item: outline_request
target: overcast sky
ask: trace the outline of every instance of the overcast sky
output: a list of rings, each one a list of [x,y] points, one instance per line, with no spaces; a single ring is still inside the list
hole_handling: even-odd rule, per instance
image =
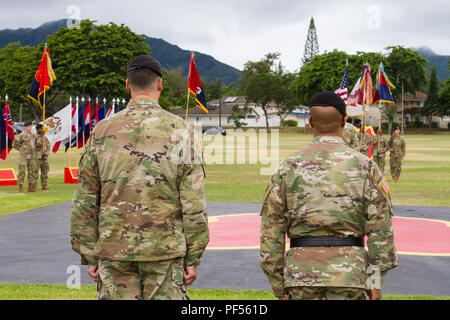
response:
[[[2,0],[0,11],[0,29],[16,29],[22,27],[36,27],[45,22],[76,16],[77,12],[68,13],[69,5],[77,5],[82,19],[96,20],[100,23],[114,22],[118,24],[124,23],[137,33],[163,39],[184,49],[197,51],[208,54],[223,62],[242,70],[244,63],[249,60],[260,60],[267,52],[280,52],[282,63],[290,72],[299,68],[310,19],[313,15],[316,24],[320,53],[337,49],[352,53],[359,51],[381,51],[388,45],[403,45],[407,47],[427,46],[439,54],[450,55],[450,0],[430,0],[426,1],[408,0],[343,0],[339,1],[323,0],[306,1],[294,0],[164,0],[160,1],[114,0],[60,0],[56,1],[42,0],[25,0],[7,1]]]

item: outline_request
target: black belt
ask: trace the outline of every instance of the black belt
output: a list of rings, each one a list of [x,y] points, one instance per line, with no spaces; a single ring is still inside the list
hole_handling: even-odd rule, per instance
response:
[[[290,239],[290,247],[305,247],[328,246],[355,246],[364,247],[364,238],[349,237],[345,238],[330,236],[304,236],[302,237]]]

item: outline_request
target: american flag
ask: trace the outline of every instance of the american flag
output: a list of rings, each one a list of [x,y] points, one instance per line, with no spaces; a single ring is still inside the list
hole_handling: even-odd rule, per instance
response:
[[[335,92],[335,93],[339,95],[344,102],[347,103],[348,91],[348,64],[346,64],[346,68],[344,73],[342,81],[339,87]]]

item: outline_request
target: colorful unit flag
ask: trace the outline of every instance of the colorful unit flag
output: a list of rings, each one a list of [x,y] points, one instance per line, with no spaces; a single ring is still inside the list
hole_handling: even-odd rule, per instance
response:
[[[359,86],[359,96],[358,103],[365,105],[363,104],[371,105],[373,102],[373,87],[371,73],[370,66],[367,62],[363,68],[363,73],[361,78],[361,82]]]
[[[203,88],[202,89],[202,84],[198,73],[195,61],[195,57],[192,53],[190,65],[190,70],[188,84],[188,88],[190,92],[191,93],[195,96],[196,106],[200,108],[205,112],[208,113],[207,104]]]
[[[339,95],[344,102],[347,103],[348,93],[348,61],[346,64],[346,68],[344,73],[342,81],[339,87],[335,92],[335,93]]]
[[[3,120],[5,127],[5,136],[4,138],[6,147],[2,150],[0,157],[0,158],[5,160],[6,158],[6,152],[10,153],[14,139],[14,132],[12,119],[7,99],[5,102],[5,108],[1,120]]]
[[[86,108],[84,112],[84,123],[85,127],[84,134],[84,143],[85,145],[90,136],[91,128],[92,130],[91,121],[91,102],[90,99],[88,105]]]
[[[111,107],[107,113],[105,117],[105,118],[109,118],[115,114],[115,103],[113,100],[113,103]]]
[[[376,88],[374,96],[374,103],[377,102],[383,102],[393,104],[395,104],[391,89],[395,89],[395,87],[389,80],[385,72],[381,62],[380,61],[380,65],[378,69],[376,80]]]
[[[57,152],[63,140],[69,139],[71,127],[71,105],[69,104],[64,108],[50,117],[45,121],[45,129],[46,135],[52,147],[51,147],[53,152]]]
[[[98,120],[99,122],[105,118],[106,103],[106,99],[104,100],[104,104],[98,111]]]
[[[42,59],[34,78],[30,89],[28,95],[32,100],[38,103],[41,108],[44,108],[44,94],[46,90],[50,88],[50,86],[56,77],[52,68],[49,49],[46,47],[43,51]]]
[[[79,149],[83,147],[84,145],[84,141],[83,137],[85,132],[85,118],[84,120],[85,115],[84,102],[79,109],[78,107],[78,135],[77,146]]]
[[[98,100],[96,100],[96,103],[94,111],[92,114],[91,125],[91,130],[95,127],[99,120],[98,119]]]
[[[78,106],[76,103],[75,105],[72,109],[71,116],[71,129],[70,138],[71,142],[70,143],[70,147],[72,148],[76,147],[76,143],[78,135]],[[69,148],[69,140],[68,138],[65,142],[65,151],[66,153]]]

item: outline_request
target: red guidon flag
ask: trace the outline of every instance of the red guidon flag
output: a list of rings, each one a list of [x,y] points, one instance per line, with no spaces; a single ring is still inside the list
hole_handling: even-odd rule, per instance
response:
[[[203,88],[202,87],[202,83],[198,73],[195,61],[195,57],[192,53],[190,65],[190,70],[188,84],[188,88],[190,92],[191,93],[195,96],[196,106],[200,108],[206,113],[208,113],[207,104]]]
[[[28,95],[32,100],[38,103],[41,108],[44,108],[44,94],[46,90],[50,88],[50,86],[56,77],[52,68],[49,49],[46,47],[43,51],[43,55],[39,66],[34,78],[30,89]]]

